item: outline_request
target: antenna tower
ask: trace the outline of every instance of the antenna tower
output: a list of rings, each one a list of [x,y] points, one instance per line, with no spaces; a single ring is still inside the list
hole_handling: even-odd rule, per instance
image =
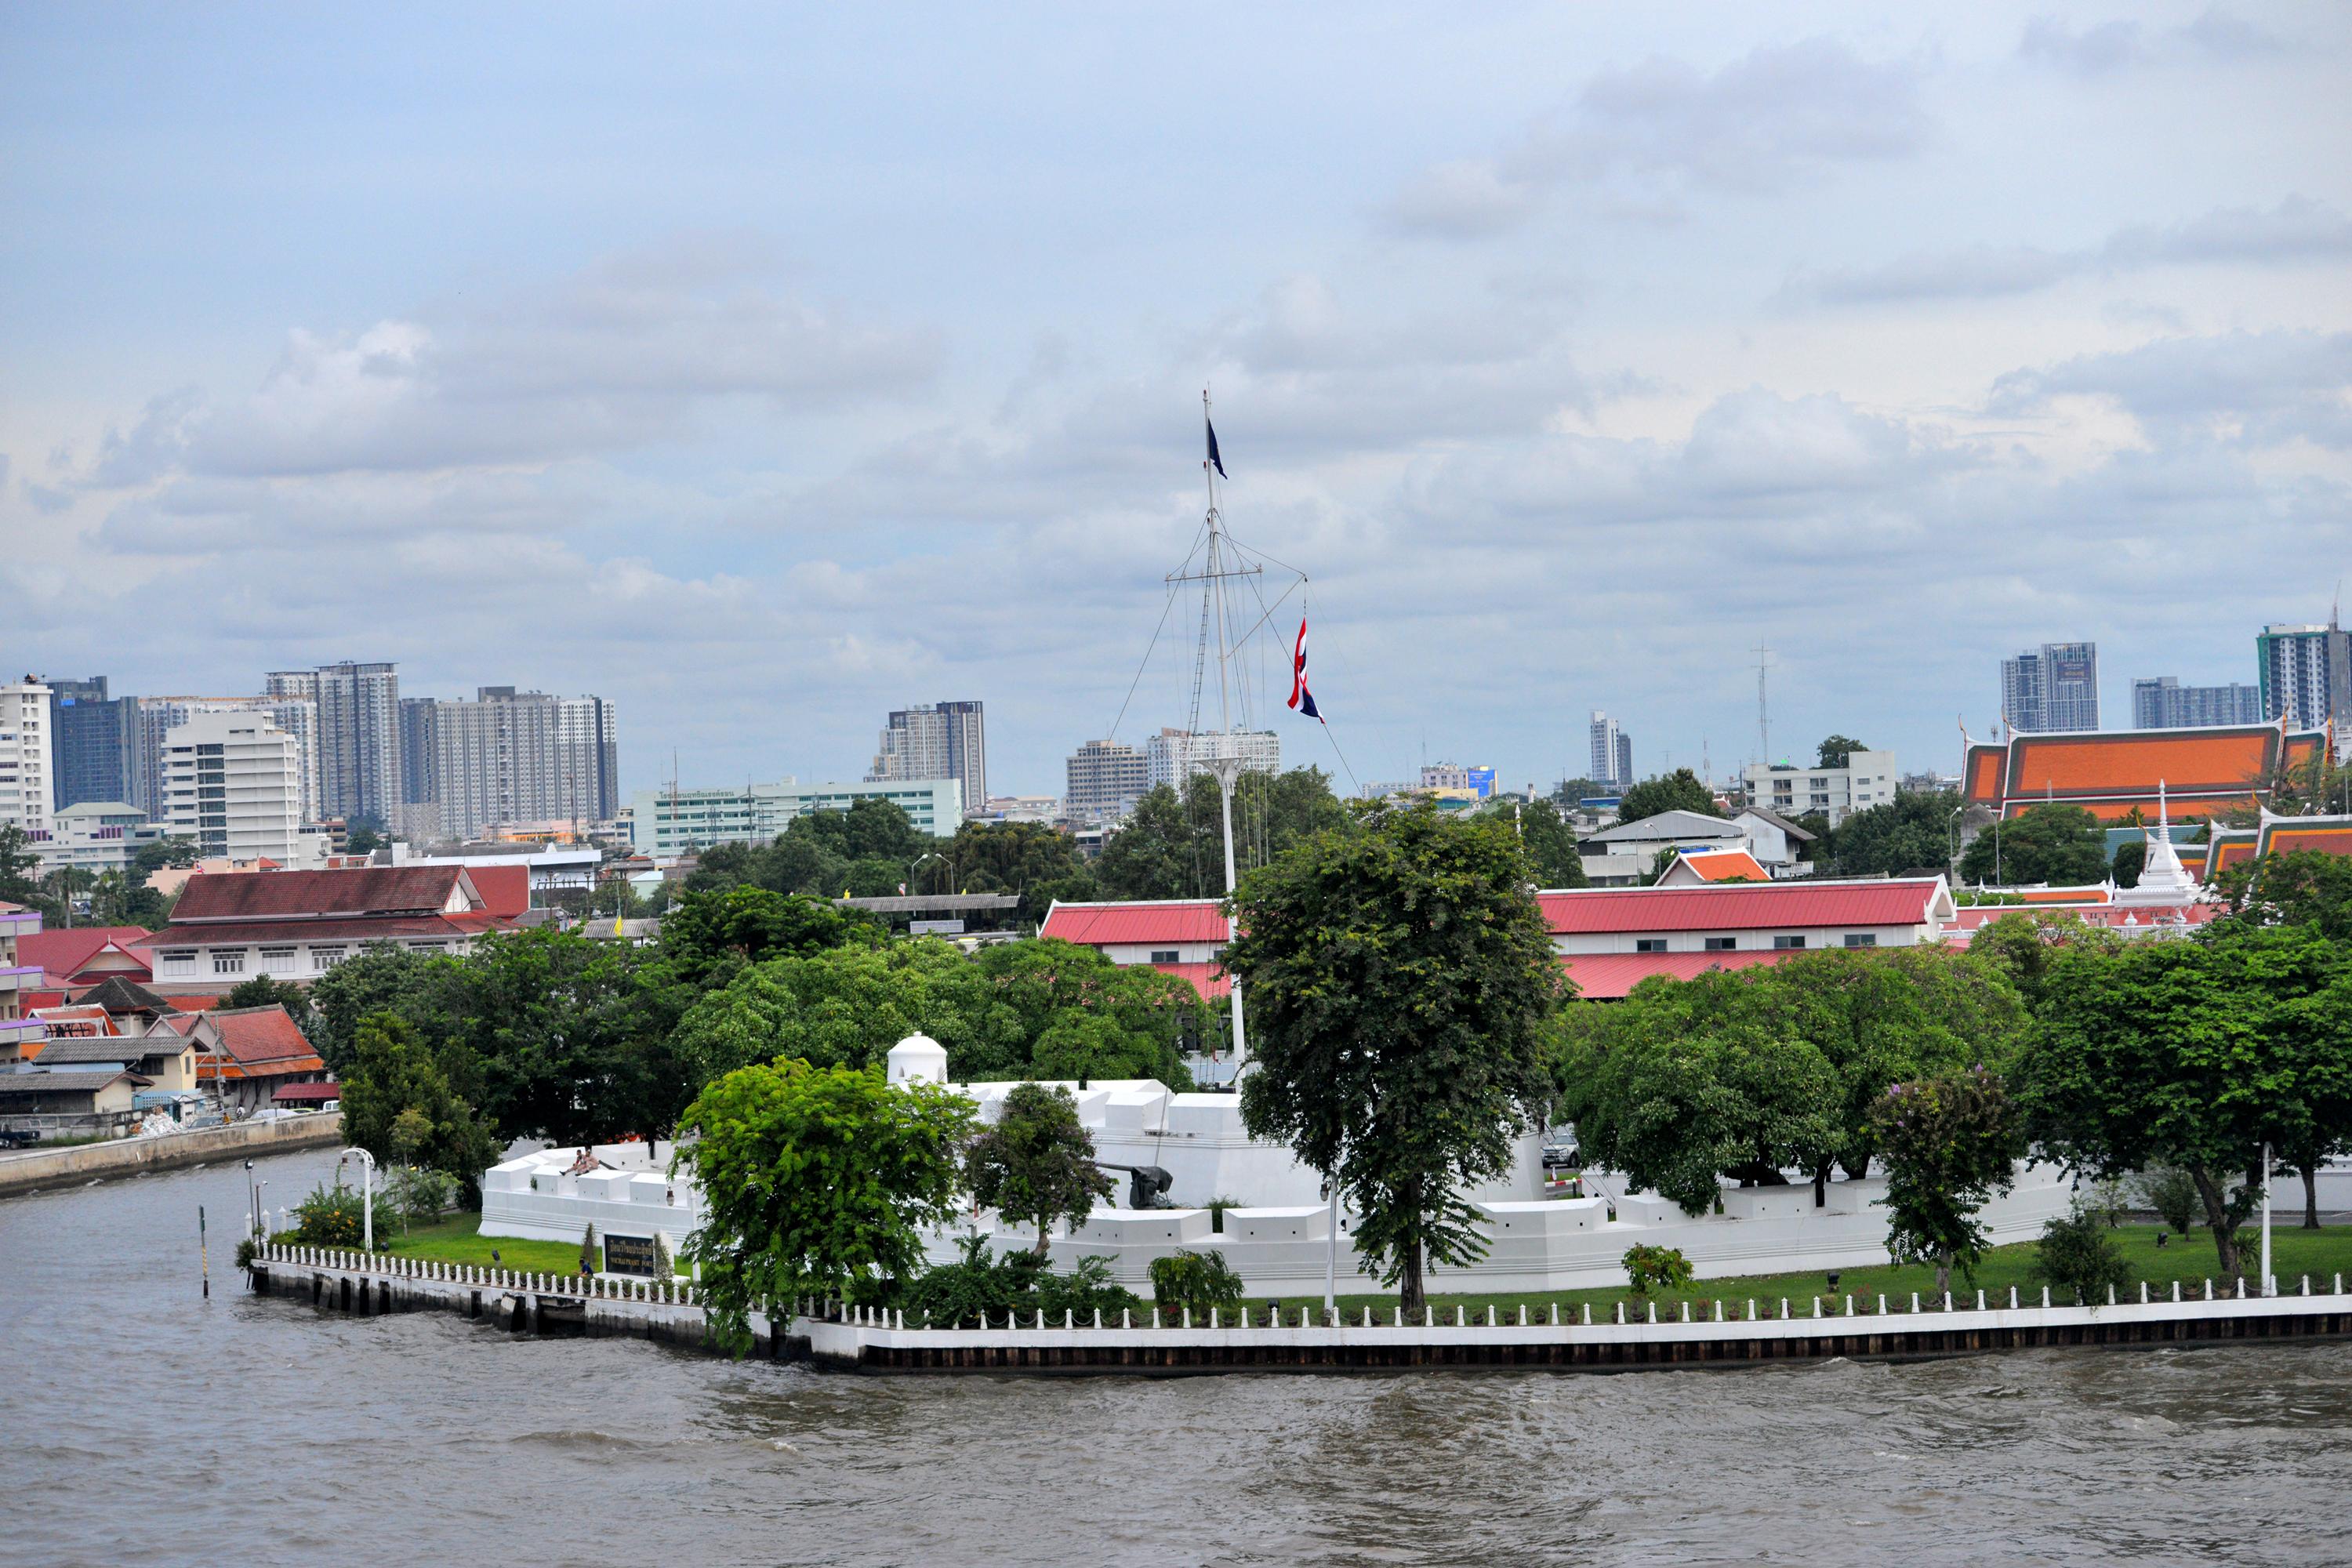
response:
[[[1769,736],[1769,716],[1767,674],[1771,650],[1760,641],[1756,652],[1758,658],[1758,712],[1759,763],[1768,767],[1771,762]]]

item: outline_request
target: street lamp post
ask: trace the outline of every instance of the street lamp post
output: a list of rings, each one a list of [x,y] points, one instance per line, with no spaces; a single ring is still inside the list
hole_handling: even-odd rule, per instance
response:
[[[339,1166],[346,1160],[356,1156],[362,1163],[362,1248],[365,1253],[373,1255],[373,1184],[376,1163],[374,1156],[363,1148],[353,1146],[343,1151]]]
[[[1328,1203],[1325,1303],[1327,1321],[1331,1321],[1336,1311],[1336,1268],[1337,1243],[1339,1231],[1339,1185],[1335,1173],[1326,1183]]]

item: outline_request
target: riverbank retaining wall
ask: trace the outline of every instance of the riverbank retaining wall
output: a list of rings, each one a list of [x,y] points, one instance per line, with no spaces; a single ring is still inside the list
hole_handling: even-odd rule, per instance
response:
[[[803,1303],[751,1317],[754,1354],[866,1373],[1189,1375],[1236,1371],[1303,1372],[1507,1368],[1609,1371],[1844,1358],[1904,1360],[2055,1346],[2149,1348],[2352,1337],[2352,1300],[2340,1275],[2320,1282],[2304,1277],[2268,1298],[2212,1286],[2075,1307],[2032,1300],[1853,1298],[1731,1301],[1665,1317],[1517,1312],[1412,1324],[1368,1313],[1348,1322],[1323,1321],[1318,1311],[1197,1323],[1183,1316],[1122,1314],[1119,1321],[951,1330],[906,1325],[903,1314]],[[249,1271],[256,1289],[352,1313],[447,1310],[512,1331],[645,1338],[693,1348],[711,1348],[703,1308],[687,1284],[658,1291],[647,1281],[530,1274],[271,1245],[260,1249]]]
[[[56,1186],[83,1184],[92,1180],[187,1166],[231,1157],[242,1159],[340,1142],[341,1111],[307,1113],[267,1121],[250,1121],[158,1135],[13,1153],[0,1159],[0,1195]]]

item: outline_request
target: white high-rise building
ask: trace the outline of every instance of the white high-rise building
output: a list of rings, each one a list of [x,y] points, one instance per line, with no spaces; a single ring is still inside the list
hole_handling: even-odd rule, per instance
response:
[[[278,689],[286,676],[269,676],[270,690],[263,696],[247,698],[147,697],[135,699],[137,711],[128,804],[137,806],[152,819],[161,821],[167,816],[162,786],[165,737],[196,714],[231,712],[265,713],[296,742],[299,790],[298,810],[301,822],[321,821],[325,816],[320,781],[319,725],[316,700],[294,691]]]
[[[2002,719],[2014,732],[2094,731],[2100,726],[2096,643],[2084,641],[2042,645],[2001,662]]]
[[[1193,773],[1207,771],[1207,763],[1219,757],[1238,756],[1243,771],[1278,773],[1281,770],[1279,734],[1272,730],[1223,732],[1192,732],[1167,727],[1157,735],[1148,738],[1145,748],[1150,785],[1177,785]]]
[[[50,731],[52,688],[28,674],[21,680],[0,688],[0,825],[15,825],[29,835],[47,836],[55,804]]]
[[[1622,793],[1633,784],[1631,738],[1603,710],[1592,710],[1589,730],[1590,747],[1589,777],[1596,784]]]
[[[266,676],[265,691],[269,697],[308,699],[317,703],[320,811],[323,816],[346,820],[365,816],[389,826],[402,803],[400,707],[397,668],[393,662],[342,662],[308,670],[273,671]]]
[[[426,714],[414,701],[404,704],[403,722],[409,730],[413,752],[426,754],[441,834],[463,839],[499,825],[565,820],[593,822],[616,814],[612,705],[600,698],[564,699],[508,687],[481,687],[473,701],[434,701]]]
[[[2263,718],[2267,721],[2284,720],[2292,730],[2319,730],[2333,719],[2340,746],[2352,728],[2352,634],[2331,619],[2327,626],[2283,624],[2267,626],[2257,637],[2257,662]]]
[[[163,752],[163,821],[173,836],[194,838],[202,857],[247,860],[268,858],[287,865],[302,864],[309,849],[299,818],[299,771],[296,742],[264,712],[230,710],[194,713],[165,736]]]
[[[1073,822],[1111,821],[1126,816],[1150,784],[1150,765],[1142,751],[1108,739],[1086,742],[1066,761],[1065,816]]]

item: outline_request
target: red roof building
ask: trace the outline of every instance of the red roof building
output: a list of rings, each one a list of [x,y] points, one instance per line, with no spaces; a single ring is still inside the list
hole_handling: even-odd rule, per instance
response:
[[[1957,908],[1942,877],[1919,879],[1832,881],[1815,879],[1674,888],[1573,889],[1537,894],[1558,950],[1565,956],[1603,952],[1794,952],[1818,948],[1906,945],[1936,940],[1952,921]]]
[[[1771,879],[1765,868],[1744,848],[1680,855],[1655,885],[1663,887],[1697,886],[1730,882],[1764,882]]]
[[[282,1005],[261,1007],[215,1010],[205,1016],[198,1037],[211,1037],[211,1049],[197,1060],[198,1083],[217,1088],[226,1103],[254,1109],[268,1104],[278,1089],[289,1084],[317,1081],[327,1077],[325,1065]]]
[[[1040,927],[1039,935],[1092,946],[1120,966],[1144,964],[1190,981],[1205,998],[1225,995],[1232,988],[1219,961],[1229,936],[1229,925],[1215,900],[1071,903],[1055,902]]]
[[[2171,816],[2177,822],[2226,809],[2254,806],[2282,772],[2309,763],[2326,741],[2321,731],[2289,733],[2277,724],[2152,731],[2012,734],[2006,743],[1970,746],[1962,771],[1964,803],[2011,816],[2036,805],[2053,803],[2082,806],[2105,821],[2118,820],[2137,807],[2150,820],[2159,816],[2159,786],[2168,795]]]
[[[85,926],[39,932],[18,940],[19,963],[41,965],[45,973],[44,986],[61,989],[94,985],[116,974],[143,984],[151,978],[150,958],[143,946],[150,934],[145,928],[134,926]]]
[[[423,952],[462,952],[485,931],[517,925],[515,889],[500,880],[496,906],[465,867],[432,865],[194,877],[188,880],[174,909],[172,925],[150,939],[156,988],[168,994],[194,990],[220,991],[255,974],[303,983],[314,979],[372,942],[390,942]]]
[[[1581,999],[1591,1001],[1622,1000],[1643,980],[1661,975],[1686,981],[1713,970],[1733,971],[1759,966],[1770,966],[1799,955],[1795,951],[1748,950],[1716,952],[1591,953],[1565,956],[1560,963]]]

